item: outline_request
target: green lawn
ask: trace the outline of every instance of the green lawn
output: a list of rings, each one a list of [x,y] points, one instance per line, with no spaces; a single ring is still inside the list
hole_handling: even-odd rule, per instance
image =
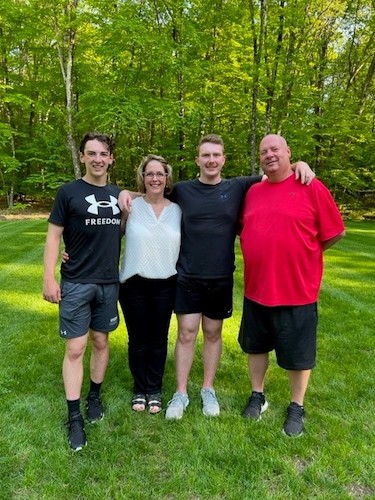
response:
[[[0,400],[1,404],[0,461],[1,499],[149,499],[275,499],[314,498],[318,499],[375,498],[375,364],[374,360],[375,348],[375,222],[347,222],[347,237],[326,253],[325,279],[321,294],[317,368],[313,373],[306,399],[306,433],[299,439],[288,438],[281,433],[285,410],[289,400],[289,389],[286,374],[272,362],[268,375],[266,388],[270,406],[262,421],[257,423],[246,421],[240,415],[249,393],[246,360],[236,342],[242,302],[242,262],[238,254],[234,316],[224,324],[224,351],[216,382],[216,389],[223,410],[219,418],[209,420],[202,415],[199,395],[202,376],[201,354],[198,348],[191,377],[190,390],[191,405],[180,422],[166,422],[163,415],[136,414],[130,410],[131,381],[127,364],[125,323],[111,337],[111,360],[103,390],[106,415],[102,422],[87,427],[88,445],[83,451],[75,454],[68,448],[65,430],[66,409],[61,376],[63,345],[57,334],[57,307],[42,300],[42,259],[46,222],[41,220],[15,221],[0,221]],[[165,379],[165,403],[174,391],[173,347],[176,336],[176,324],[174,319],[170,331],[170,347]],[[85,394],[89,384],[86,369]]]

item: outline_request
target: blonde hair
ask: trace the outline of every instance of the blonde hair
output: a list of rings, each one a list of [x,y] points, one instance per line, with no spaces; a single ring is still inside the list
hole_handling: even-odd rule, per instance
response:
[[[199,154],[201,145],[207,143],[217,144],[222,146],[224,153],[224,144],[223,140],[221,136],[216,134],[209,134],[204,136],[200,139],[200,140],[197,147],[197,153],[199,157]]]
[[[136,172],[136,178],[138,190],[144,194],[146,192],[144,180],[144,174],[146,166],[153,160],[158,161],[162,166],[166,175],[166,182],[165,193],[167,194],[171,192],[173,185],[173,173],[171,165],[161,156],[156,155],[152,154],[149,154],[143,158]]]

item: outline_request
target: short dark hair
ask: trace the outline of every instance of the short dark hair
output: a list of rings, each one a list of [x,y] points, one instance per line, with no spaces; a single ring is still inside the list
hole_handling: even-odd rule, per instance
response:
[[[97,140],[107,146],[110,153],[111,154],[113,154],[115,147],[115,143],[112,137],[108,135],[97,132],[89,132],[84,135],[79,147],[79,152],[84,153],[85,146],[88,141],[93,140]]]
[[[209,143],[218,144],[222,146],[224,153],[224,144],[223,140],[221,136],[216,134],[210,134],[203,136],[200,140],[197,147],[197,152],[199,156],[199,151],[202,144],[207,143]]]

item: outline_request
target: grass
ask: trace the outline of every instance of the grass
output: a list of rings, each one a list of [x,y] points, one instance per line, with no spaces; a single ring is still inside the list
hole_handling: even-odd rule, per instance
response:
[[[347,222],[347,238],[326,253],[325,277],[320,300],[318,363],[311,380],[306,400],[306,434],[298,439],[286,438],[281,432],[289,391],[286,374],[272,361],[266,386],[270,407],[260,423],[246,422],[240,414],[249,393],[246,359],[236,343],[242,303],[242,263],[239,254],[237,261],[234,316],[224,323],[224,350],[215,386],[223,409],[218,419],[207,419],[202,415],[199,395],[202,372],[200,336],[189,389],[191,404],[180,422],[166,422],[162,415],[136,414],[130,410],[131,381],[127,364],[126,334],[123,322],[117,331],[111,335],[111,358],[103,391],[107,411],[104,421],[87,427],[88,445],[82,452],[74,454],[68,448],[64,426],[66,412],[61,373],[64,345],[57,335],[57,308],[41,298],[42,260],[46,223],[42,220],[0,221],[0,326],[1,336],[0,391],[1,411],[0,456],[1,498],[8,499],[195,499],[286,499],[303,498],[330,499],[375,498],[375,430],[374,407],[375,297],[374,288],[375,266],[375,222]],[[165,400],[173,394],[175,383],[173,357],[176,323],[173,319],[170,332],[170,346],[164,385]],[[88,387],[88,359],[87,355],[84,394]]]

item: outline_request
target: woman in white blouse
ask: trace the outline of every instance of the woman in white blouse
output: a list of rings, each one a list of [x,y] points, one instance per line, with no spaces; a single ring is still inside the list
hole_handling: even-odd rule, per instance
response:
[[[163,157],[150,154],[144,158],[137,170],[137,180],[139,191],[146,194],[135,199],[126,222],[126,243],[122,268],[120,274],[120,290],[119,299],[128,331],[128,347],[129,365],[134,381],[132,407],[134,411],[143,411],[147,408],[150,413],[159,413],[162,408],[162,383],[167,353],[168,331],[174,303],[176,276],[176,263],[178,258],[180,245],[181,210],[178,205],[168,200],[165,196],[172,188],[172,168]]]

